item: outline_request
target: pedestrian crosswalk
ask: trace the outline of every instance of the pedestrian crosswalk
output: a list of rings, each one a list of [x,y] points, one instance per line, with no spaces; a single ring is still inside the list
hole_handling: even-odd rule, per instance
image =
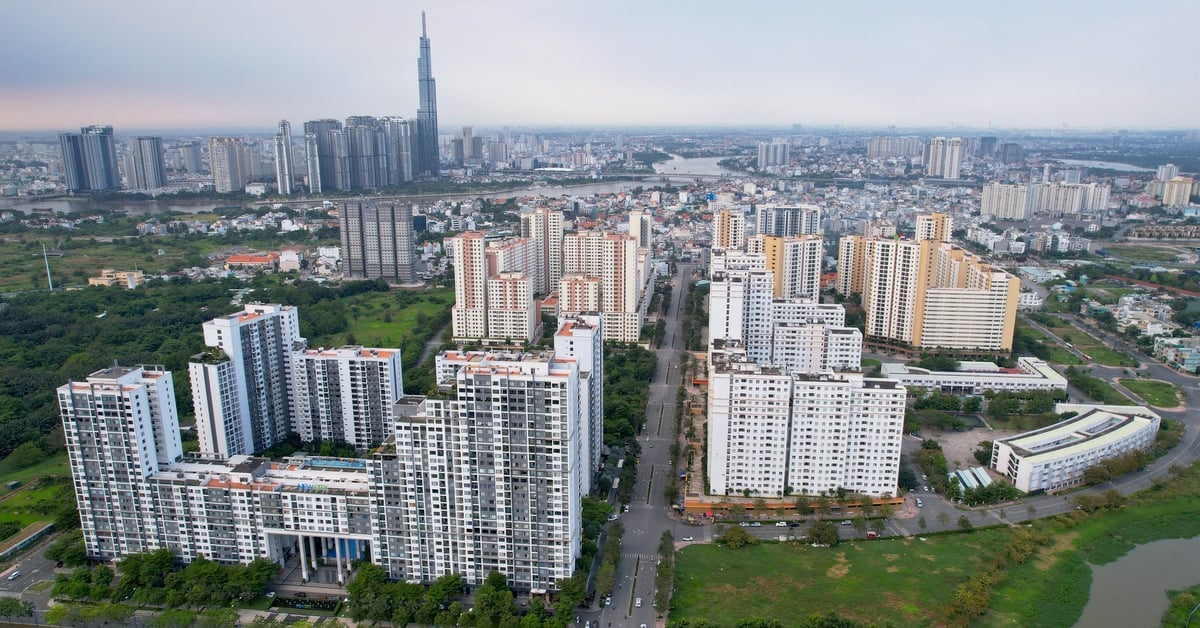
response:
[[[659,561],[659,555],[651,553],[622,553],[621,555],[622,559],[626,559],[630,560],[639,559],[643,561]]]

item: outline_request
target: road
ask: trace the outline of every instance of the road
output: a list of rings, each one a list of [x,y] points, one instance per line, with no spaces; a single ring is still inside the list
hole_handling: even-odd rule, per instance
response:
[[[682,347],[683,305],[696,267],[680,264],[674,277],[670,311],[667,315],[663,345],[656,349],[657,366],[648,397],[645,428],[639,438],[642,448],[638,466],[638,479],[629,511],[620,515],[625,529],[621,558],[616,575],[617,585],[612,597],[612,605],[579,613],[583,621],[591,621],[594,627],[655,625],[658,615],[653,607],[659,541],[664,531],[671,530],[677,540],[700,529],[683,525],[669,516],[669,507],[662,491],[674,470],[670,462],[670,445],[675,436],[676,391],[681,384],[680,358]],[[641,608],[635,604],[638,598],[642,600]]]

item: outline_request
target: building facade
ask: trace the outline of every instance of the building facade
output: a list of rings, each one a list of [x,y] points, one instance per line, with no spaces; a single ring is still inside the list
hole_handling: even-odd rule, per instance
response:
[[[392,283],[411,284],[416,280],[414,265],[414,240],[411,209],[407,203],[392,203],[385,206],[371,205],[365,206],[360,202],[353,206],[347,205],[341,208],[339,213],[342,261],[344,272],[351,278],[375,279],[382,278]]]
[[[250,178],[249,167],[244,144],[241,138],[227,137],[212,137],[210,141],[210,165],[215,191],[219,193],[241,192]]]
[[[347,346],[335,349],[305,349],[292,352],[289,383],[291,399],[292,430],[299,434],[302,442],[335,442],[348,444],[363,453],[394,435],[393,407],[403,394],[402,370],[399,350]]]
[[[59,135],[66,189],[70,192],[99,192],[121,189],[120,176],[112,126],[95,125],[82,128],[79,134],[64,133]]]

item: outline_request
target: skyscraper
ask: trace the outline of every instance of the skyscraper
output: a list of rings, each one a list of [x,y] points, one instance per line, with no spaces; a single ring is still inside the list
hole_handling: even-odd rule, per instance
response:
[[[935,137],[930,140],[926,162],[926,174],[931,177],[947,179],[958,179],[962,152],[962,138],[956,138]]]
[[[219,193],[238,192],[242,191],[249,179],[248,166],[242,139],[230,137],[215,137],[210,139],[210,168],[212,173],[215,191]]]
[[[533,271],[534,291],[544,296],[557,289],[562,270],[563,212],[544,208],[540,208],[520,215],[520,236],[532,240],[537,251],[538,261]]]
[[[139,190],[151,190],[163,187],[167,184],[164,162],[164,155],[161,137],[138,137],[130,144],[131,167],[127,173],[128,179],[127,183],[130,189]]]
[[[418,121],[419,171],[422,175],[435,177],[440,174],[440,162],[435,80],[431,74],[430,43],[427,36],[425,12],[422,12],[422,34],[420,40],[418,64],[419,98]]]
[[[337,189],[334,180],[334,157],[333,132],[342,130],[341,123],[333,119],[322,119],[305,122],[304,126],[305,138],[305,148],[310,192],[314,194],[320,194],[327,190]]]
[[[279,131],[274,138],[274,148],[275,168],[278,192],[282,195],[289,195],[293,193],[294,172],[292,160],[292,148],[290,124],[287,120],[281,120],[279,124]]]
[[[391,204],[385,207],[370,206],[365,208],[361,202],[356,207],[346,206],[340,210],[342,260],[349,277],[371,279],[382,278],[391,282],[404,284],[414,282],[413,255],[413,236],[411,210],[407,203]]]
[[[60,133],[60,141],[66,186],[69,191],[106,191],[120,189],[120,177],[112,127],[105,125],[95,125],[82,128],[80,134]]]

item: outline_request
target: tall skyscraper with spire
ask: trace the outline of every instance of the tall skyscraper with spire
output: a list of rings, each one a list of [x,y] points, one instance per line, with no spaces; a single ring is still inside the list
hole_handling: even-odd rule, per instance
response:
[[[292,138],[289,120],[281,120],[279,124],[279,131],[274,138],[274,153],[277,184],[279,195],[289,195],[293,193],[294,173],[292,161]]]
[[[440,163],[435,80],[431,74],[430,43],[427,36],[425,12],[421,12],[422,30],[418,63],[419,96],[418,123],[419,171],[422,175],[437,177],[440,173]]]

